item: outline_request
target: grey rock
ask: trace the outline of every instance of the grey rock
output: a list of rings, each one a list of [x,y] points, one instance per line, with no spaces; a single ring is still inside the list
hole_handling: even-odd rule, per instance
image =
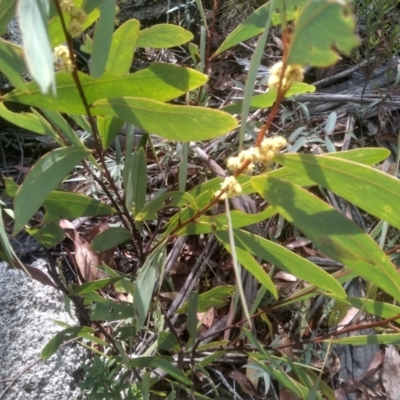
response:
[[[65,311],[62,295],[54,289],[32,280],[21,271],[9,268],[7,264],[3,262],[0,267],[0,400],[83,400],[85,397],[76,385],[82,377],[81,365],[89,356],[87,350],[75,343],[60,348],[57,353],[45,361],[40,360],[40,353],[43,348],[55,334],[63,329],[53,321],[58,320],[69,324],[74,327],[78,322]],[[32,265],[46,272],[45,265],[41,259]],[[18,379],[3,381],[17,376],[23,373]],[[38,361],[35,365],[22,372],[32,364]]]

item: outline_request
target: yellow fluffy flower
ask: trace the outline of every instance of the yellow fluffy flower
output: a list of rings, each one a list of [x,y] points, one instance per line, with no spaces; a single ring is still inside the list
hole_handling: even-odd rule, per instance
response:
[[[56,62],[60,67],[63,70],[69,72],[73,72],[74,68],[74,66],[70,56],[69,50],[67,46],[63,45],[60,45],[54,48],[54,57]]]
[[[60,6],[61,10],[68,13],[72,11],[75,7],[73,0],[60,0]]]
[[[263,140],[259,148],[259,157],[257,161],[265,165],[267,165],[271,163],[276,154],[278,154],[282,148],[286,146],[286,139],[280,136],[275,136],[277,137],[267,138]]]
[[[225,179],[221,184],[221,190],[216,192],[215,195],[216,197],[220,195],[222,191],[223,193],[220,199],[224,199],[227,197],[231,197],[239,195],[242,191],[242,187],[234,176],[230,176],[225,178]]]
[[[283,90],[288,90],[293,82],[300,82],[304,80],[303,69],[301,65],[297,64],[290,64],[287,65],[283,75],[282,82],[282,86],[281,86]],[[281,61],[272,66],[270,72],[270,76],[268,82],[269,88],[278,88],[280,82],[283,64]]]

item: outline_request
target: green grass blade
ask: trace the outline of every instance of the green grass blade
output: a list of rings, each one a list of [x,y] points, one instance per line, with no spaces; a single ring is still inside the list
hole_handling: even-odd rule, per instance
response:
[[[102,3],[103,4],[99,7],[100,13],[100,17],[95,26],[93,45],[90,67],[90,75],[93,77],[98,78],[104,73],[111,46],[113,35],[116,12],[116,0],[109,0]]]
[[[340,283],[325,271],[316,265],[308,261],[289,250],[277,244],[253,234],[240,230],[235,230],[236,244],[247,251],[252,253],[276,266],[284,271],[288,272],[303,280],[315,285],[319,288],[329,292],[334,293],[341,298],[345,298],[346,294]]]
[[[297,174],[306,176],[320,185],[330,190],[373,215],[388,222],[394,226],[400,229],[400,181],[389,175],[375,169],[352,161],[334,158],[321,157],[313,155],[295,154],[279,155],[276,160],[292,170]]]
[[[239,152],[243,149],[244,136],[246,131],[246,124],[247,118],[249,111],[253,93],[255,86],[258,71],[264,52],[265,46],[269,33],[271,22],[271,18],[274,8],[274,0],[271,0],[267,19],[266,20],[263,34],[261,36],[258,41],[255,51],[252,56],[251,60],[250,67],[246,81],[243,102],[241,112],[241,120],[242,122],[239,131]]]
[[[252,184],[262,197],[272,204],[283,217],[302,231],[305,235],[311,239],[316,247],[327,256],[343,264],[368,281],[374,283],[396,299],[400,301],[400,277],[396,269],[390,260],[371,237],[366,234],[361,228],[321,200],[304,189],[294,184],[273,178],[256,178],[252,178]]]
[[[265,22],[268,17],[270,7],[270,3],[267,3],[259,8],[252,14],[231,33],[212,56],[213,58],[232,47],[240,43],[256,36],[262,33],[265,27]],[[280,10],[285,6],[286,19],[288,20],[293,19],[297,9],[307,2],[304,0],[275,0],[274,4],[274,8],[272,16],[272,25],[274,26],[281,23],[281,15]]]
[[[250,273],[256,278],[258,282],[262,285],[277,299],[278,297],[278,293],[276,288],[269,275],[254,258],[247,248],[243,248],[243,246],[238,243],[235,249],[237,258],[241,265]],[[228,252],[232,253],[231,245],[230,245],[228,232],[224,229],[225,230],[216,231],[215,235]]]

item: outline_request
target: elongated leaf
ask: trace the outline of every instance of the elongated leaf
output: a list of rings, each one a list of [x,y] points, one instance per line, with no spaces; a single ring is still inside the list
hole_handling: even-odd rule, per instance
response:
[[[146,261],[140,271],[136,283],[133,296],[136,316],[137,316],[136,327],[139,331],[146,319],[153,293],[156,280],[156,273],[162,270],[165,260],[165,251],[164,246],[159,246],[151,255],[147,257]]]
[[[394,334],[369,335],[363,335],[348,337],[337,339],[332,339],[326,340],[327,343],[338,344],[348,344],[357,346],[375,344],[400,344],[400,333]]]
[[[318,198],[296,185],[273,178],[262,179],[255,177],[252,181],[253,186],[264,198],[274,206],[283,217],[293,224],[312,240],[316,247],[327,256],[345,265],[368,281],[374,283],[396,299],[400,299],[400,277],[395,267],[376,242],[354,223]]]
[[[6,41],[0,38],[0,69],[9,80],[11,84],[19,89],[24,92],[28,93],[25,82],[21,75],[23,73],[26,71],[25,65],[23,57],[23,52],[22,48],[16,45]],[[0,1],[0,8],[2,3]]]
[[[41,109],[42,112],[50,123],[52,124],[50,134],[63,148],[66,145],[64,141],[61,140],[57,131],[53,130],[53,126],[59,129],[70,144],[75,146],[78,148],[86,149],[84,143],[66,120],[61,114],[55,111],[47,109]],[[43,124],[49,124],[36,110],[32,109],[32,111],[35,115],[39,119],[44,121]],[[96,159],[91,154],[87,157],[94,165],[98,166]]]
[[[145,130],[174,141],[199,141],[206,140],[217,137],[234,129],[237,125],[237,120],[230,115],[221,111],[207,108],[166,104],[157,101],[131,97],[122,97],[118,98],[101,100],[94,103],[93,114],[106,114],[116,116],[136,126],[140,126]]]
[[[173,365],[174,359],[165,357],[157,356],[146,356],[142,357],[138,357],[130,361],[131,366],[137,368],[143,369],[144,368],[160,368],[187,386],[192,386],[193,382],[179,369]]]
[[[99,134],[102,144],[103,149],[107,149],[121,131],[124,121],[118,118],[108,115],[104,117],[102,116],[97,116],[97,125]]]
[[[309,394],[309,390],[304,386],[297,382],[288,375],[280,368],[275,368],[267,363],[261,362],[250,353],[249,358],[253,361],[260,367],[268,373],[273,378],[277,380],[283,386],[300,398],[306,399],[308,394]]]
[[[400,307],[392,304],[368,299],[360,298],[348,297],[345,302],[352,306],[363,310],[369,313],[369,314],[377,316],[384,319],[391,318],[396,315],[399,315],[399,319],[395,321],[400,322]]]
[[[180,351],[180,345],[175,335],[170,332],[165,331],[161,331],[159,334],[158,343],[158,349],[162,350],[178,352]]]
[[[143,209],[146,201],[147,185],[148,181],[147,180],[147,165],[145,152],[143,147],[139,147],[135,153],[137,153],[136,164],[135,163],[136,171],[136,177],[135,181],[134,192],[135,210],[139,211]]]
[[[26,177],[25,180],[18,190],[14,200],[14,208],[16,217],[13,234],[18,233],[35,213],[55,188],[80,161],[91,152],[72,146],[67,148],[56,149],[48,153],[40,159],[37,162]]]
[[[106,65],[106,71],[116,75],[121,75],[128,74],[132,63],[133,56],[136,46],[137,39],[138,39],[140,24],[138,20],[130,19],[123,24],[113,33],[111,46]]]
[[[136,181],[140,176],[136,173],[137,169],[137,151],[132,155],[132,149],[134,141],[134,128],[131,124],[127,124],[126,135],[125,163],[124,166],[123,173],[124,195],[126,207],[129,211],[132,207],[135,196],[134,190],[135,192]]]
[[[157,49],[168,48],[182,45],[193,39],[193,34],[179,26],[170,24],[159,24],[146,29],[140,31],[139,37],[137,43],[137,47],[147,48],[155,48]]]
[[[262,33],[265,27],[265,21],[267,20],[269,12],[269,2],[259,8],[252,14],[232,32],[212,56],[213,58],[230,48],[238,44]],[[271,25],[273,26],[281,23],[282,17],[280,10],[285,10],[286,20],[290,20],[294,18],[296,11],[308,0],[274,0],[274,11],[271,20]]]
[[[37,83],[42,93],[46,94],[51,87],[54,95],[56,92],[54,73],[53,56],[47,29],[47,23],[49,8],[49,4],[47,0],[19,0],[17,8],[17,12],[25,51],[24,54],[28,69],[30,74]]]
[[[95,26],[91,61],[90,66],[90,75],[96,78],[100,77],[105,70],[108,57],[111,45],[116,13],[116,0],[110,0],[103,2],[99,8],[100,12],[100,17]]]
[[[197,71],[174,65],[157,63],[153,63],[150,67],[132,74],[121,76],[117,76],[106,73],[100,78],[96,79],[83,73],[78,73],[88,101],[91,104],[101,99],[122,96],[130,96],[151,99],[163,102],[169,101],[206,83],[207,77]],[[64,72],[55,73],[57,89],[57,102],[52,97],[42,95],[37,84],[33,82],[26,85],[31,94],[26,94],[17,89],[2,98],[4,102],[10,101],[30,105],[36,107],[54,110],[61,112],[76,114],[86,114],[71,74]]]
[[[121,227],[111,227],[99,233],[91,243],[91,247],[94,251],[101,252],[111,249],[124,242],[128,240],[132,236],[130,231],[125,228]]]
[[[6,108],[3,102],[0,102],[0,116],[9,122],[19,127],[38,134],[51,136],[50,132],[52,131],[51,126],[46,122],[45,124],[43,118],[41,119],[31,113],[25,113],[23,112],[19,113],[15,113],[11,111]]]
[[[189,193],[176,191],[174,192],[170,192],[164,193],[156,197],[149,202],[140,210],[135,217],[135,220],[138,221],[146,220],[146,218],[159,211],[164,207],[178,207],[190,204],[196,208],[196,203],[192,196]],[[164,204],[167,199],[171,199],[171,201],[166,204]]]
[[[234,295],[235,290],[234,286],[226,285],[228,286],[219,286],[199,295],[198,299],[198,303],[197,312],[206,312],[213,307],[218,308],[222,307],[226,305],[228,299]],[[182,307],[175,312],[179,314],[187,313],[189,308],[189,302],[185,302]]]
[[[197,291],[193,291],[189,293],[189,300],[186,311],[187,311],[187,329],[189,333],[190,337],[190,342],[188,343],[189,347],[191,344],[193,345],[197,337],[198,329],[198,320],[197,316],[198,310],[198,301],[199,295]]]
[[[19,259],[11,245],[4,225],[3,219],[3,215],[1,205],[0,207],[0,257],[5,261],[12,267],[24,270],[27,275],[30,276],[29,272],[27,270],[24,265]]]
[[[72,295],[80,295],[91,292],[96,291],[105,287],[106,286],[114,283],[124,278],[121,275],[120,277],[116,277],[97,280],[92,282],[84,283],[82,285],[72,284],[71,296]]]
[[[252,97],[250,105],[250,110],[254,111],[258,109],[267,108],[273,105],[277,97],[277,89],[269,89],[267,93],[259,95]],[[285,98],[288,98],[294,95],[304,93],[311,92],[315,92],[315,87],[301,82],[296,82],[291,85],[289,90],[285,93]],[[241,109],[242,109],[243,101],[237,101],[222,108],[222,110],[227,112],[231,114],[235,114],[240,113]]]
[[[4,180],[6,188],[6,192],[7,196],[11,197],[15,197],[16,194],[18,190],[19,186],[14,180],[13,178],[4,178]]]
[[[101,4],[106,0],[74,0],[77,1],[81,1],[83,5],[86,12],[89,13],[93,11],[97,8],[101,6]]]
[[[60,113],[50,110],[41,109],[43,113],[50,123],[52,123],[56,128],[60,129],[63,134],[69,143],[77,147],[86,148],[82,142],[79,137],[68,123]]]
[[[187,235],[204,234],[213,232],[213,225],[222,226],[227,224],[226,218],[226,214],[224,213],[214,216],[205,215],[201,217],[195,222],[187,225],[177,232],[177,235],[183,236]],[[276,214],[276,210],[272,207],[268,207],[267,209],[257,214],[248,214],[238,210],[231,211],[231,218],[233,227],[238,228],[255,224],[265,220]]]
[[[241,243],[236,244],[235,250],[237,258],[239,262],[246,270],[252,274],[257,281],[262,285],[277,299],[278,297],[278,293],[276,287],[267,273],[261,266],[254,258],[253,254],[243,247]],[[220,230],[215,232],[216,237],[229,253],[233,252],[232,251],[229,240],[229,236],[227,230]]]
[[[208,204],[212,197],[212,193],[206,191],[199,195],[196,199],[196,204],[194,207],[191,205],[185,207],[178,213],[173,216],[170,220],[166,222],[165,226],[166,230],[164,233],[163,238],[167,238],[171,231],[176,228],[178,224],[186,221],[194,215],[198,209],[200,209],[204,207]],[[205,224],[200,224],[203,226]],[[184,227],[182,231],[183,233]],[[207,227],[208,230],[208,224]]]
[[[349,56],[352,50],[360,44],[359,38],[355,35],[355,18],[352,12],[350,3],[339,0],[326,1],[310,0],[302,9],[299,16],[296,20],[294,30],[291,36],[287,64],[311,65],[321,67],[326,67],[332,65],[340,58],[337,50]]]
[[[71,192],[57,191],[53,191],[44,202],[43,205],[46,211],[45,216],[45,221],[58,221],[61,219],[71,219],[86,216],[94,216],[115,214],[116,210],[100,201],[87,196]]]
[[[235,235],[237,246],[241,245],[242,248],[273,264],[284,271],[291,273],[299,278],[317,286],[325,291],[333,293],[340,297],[345,298],[346,294],[340,283],[325,271],[316,265],[292,252],[284,247],[253,234],[240,230],[235,230]]]
[[[341,152],[329,153],[325,154],[321,157],[335,158],[355,161],[358,163],[368,165],[373,165],[387,158],[390,153],[387,149],[378,149],[366,148],[362,149],[358,149]],[[315,183],[308,175],[299,173],[293,169],[285,167],[280,169],[272,171],[267,174],[269,177],[280,178],[291,182],[301,186],[313,186]]]
[[[128,293],[133,294],[134,288],[133,283],[132,285],[131,280],[121,280],[116,282],[114,286],[115,286],[116,291],[120,292],[121,293]],[[115,278],[123,276],[123,275],[115,270],[109,267],[105,264],[103,262],[102,267],[102,269],[105,273],[111,277]]]
[[[370,167],[346,160],[334,158],[319,157],[312,155],[289,154],[277,157],[277,161],[299,174],[303,174],[307,176],[312,180],[322,186],[332,191],[373,215],[388,222],[398,228],[400,228],[400,181],[389,175]]]
[[[94,332],[94,329],[87,327],[70,327],[72,328],[67,328],[56,334],[46,345],[43,349],[41,353],[40,357],[45,360],[52,356],[59,348],[63,343],[67,341],[83,335],[83,334],[87,335]]]
[[[11,19],[15,14],[16,0],[3,0],[1,1],[0,2],[0,35],[7,33],[7,30],[8,24]]]
[[[185,192],[188,179],[188,163],[189,147],[189,143],[185,141],[182,145],[181,159],[180,161],[178,179],[178,190],[183,191]]]
[[[135,312],[134,307],[132,303],[124,302],[118,302],[111,300],[107,300],[97,302],[94,304],[92,304],[89,314],[92,321],[114,321],[132,318],[135,316]]]
[[[359,149],[325,154],[323,157],[353,160],[366,165],[373,165],[385,159],[391,153],[386,149],[359,148]],[[218,177],[205,182],[194,188],[189,192],[195,199],[197,203],[197,207],[200,209],[206,205],[211,199],[215,191],[219,190],[222,179]],[[285,167],[280,169],[269,172],[263,176],[269,176],[283,179],[302,186],[312,186],[314,183],[310,178],[303,174],[299,174],[288,168]],[[205,233],[209,232],[210,226],[208,223],[224,222],[224,215],[212,217],[205,216],[200,218],[198,223],[190,224],[179,232],[180,235],[184,235],[186,229],[191,232]],[[193,209],[188,208],[184,208],[180,213],[172,217],[167,224],[168,228],[166,233],[176,226],[178,222],[183,222],[193,215]],[[242,187],[243,193],[254,193],[255,190],[252,185],[250,177],[242,175],[238,179]],[[237,225],[235,221],[237,215],[234,211],[232,215],[234,227],[238,228],[245,225]],[[265,218],[271,217],[276,210],[271,209],[271,215],[266,216]],[[256,214],[255,215],[247,218],[257,218]]]
[[[319,389],[326,400],[336,400],[336,398],[334,390],[323,380],[321,380],[321,376],[315,372],[316,371],[310,369],[306,369],[305,371],[314,383],[318,382],[318,389]],[[315,400],[315,397],[310,398]]]
[[[271,26],[271,21],[274,10],[273,0],[270,4],[268,16],[265,22],[265,26],[262,33],[258,39],[257,44],[250,60],[250,66],[245,84],[243,101],[240,114],[240,117],[242,121],[248,120],[248,116],[252,99],[252,95],[255,89],[258,72],[264,53]],[[246,124],[241,124],[239,130],[239,151],[243,150],[244,137],[246,132]]]
[[[47,249],[50,249],[65,239],[65,235],[63,230],[62,230],[57,222],[52,222],[48,223],[44,223],[38,228],[29,228],[25,230]]]

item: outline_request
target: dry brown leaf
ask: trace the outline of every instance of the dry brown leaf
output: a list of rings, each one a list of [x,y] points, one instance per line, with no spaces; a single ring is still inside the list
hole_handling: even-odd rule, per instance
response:
[[[298,278],[291,274],[283,271],[279,271],[274,275],[274,279],[279,279],[285,281],[294,282],[298,280]]]
[[[250,380],[244,374],[237,370],[233,370],[228,373],[228,376],[238,382],[245,392],[253,396],[258,396],[258,394],[254,386]]]
[[[247,367],[246,370],[246,375],[247,379],[251,382],[254,388],[257,388],[260,378],[258,374],[259,374],[259,370],[258,372],[255,368]],[[252,363],[252,360],[250,356],[247,361],[248,361],[248,365]]]
[[[99,279],[109,277],[104,272],[97,269],[96,266],[101,265],[98,255],[91,249],[89,245],[78,233],[71,222],[67,220],[61,220],[59,224],[64,231],[67,237],[72,240],[75,246],[75,261],[78,267],[84,281],[89,282]]]
[[[345,328],[355,317],[359,312],[359,309],[358,309],[354,307],[349,307],[348,311],[345,317],[341,320],[340,325],[337,330],[339,331]]]
[[[296,248],[305,246],[311,243],[311,240],[307,239],[297,239],[286,245],[288,246],[285,246],[289,249],[294,249]]]
[[[91,243],[94,238],[100,233],[108,229],[109,226],[107,221],[98,221],[100,222],[91,229],[80,236],[88,243]],[[98,253],[99,263],[103,263],[112,269],[116,269],[114,253],[114,247],[106,251]]]
[[[388,345],[385,350],[385,359],[383,364],[382,379],[382,383],[385,388],[387,395],[393,400],[400,400],[400,382],[399,378],[400,374],[400,357],[395,347],[391,345]]]
[[[214,307],[211,307],[207,312],[203,313],[200,312],[196,314],[198,319],[206,328],[210,328],[213,324],[214,323],[215,311]]]
[[[24,268],[28,271],[32,278],[33,279],[41,283],[42,284],[58,289],[57,287],[50,279],[45,273],[38,269],[33,267],[26,264],[23,264]],[[24,270],[21,265],[18,264],[20,263],[14,263],[13,267],[17,268],[18,269]]]
[[[293,393],[288,389],[286,387],[282,387],[280,390],[279,395],[279,399],[282,400],[301,400],[301,398]]]
[[[365,374],[364,374],[362,379],[371,379],[381,367],[383,364],[385,357],[385,356],[382,350],[381,350],[376,353],[374,358],[371,362]]]

